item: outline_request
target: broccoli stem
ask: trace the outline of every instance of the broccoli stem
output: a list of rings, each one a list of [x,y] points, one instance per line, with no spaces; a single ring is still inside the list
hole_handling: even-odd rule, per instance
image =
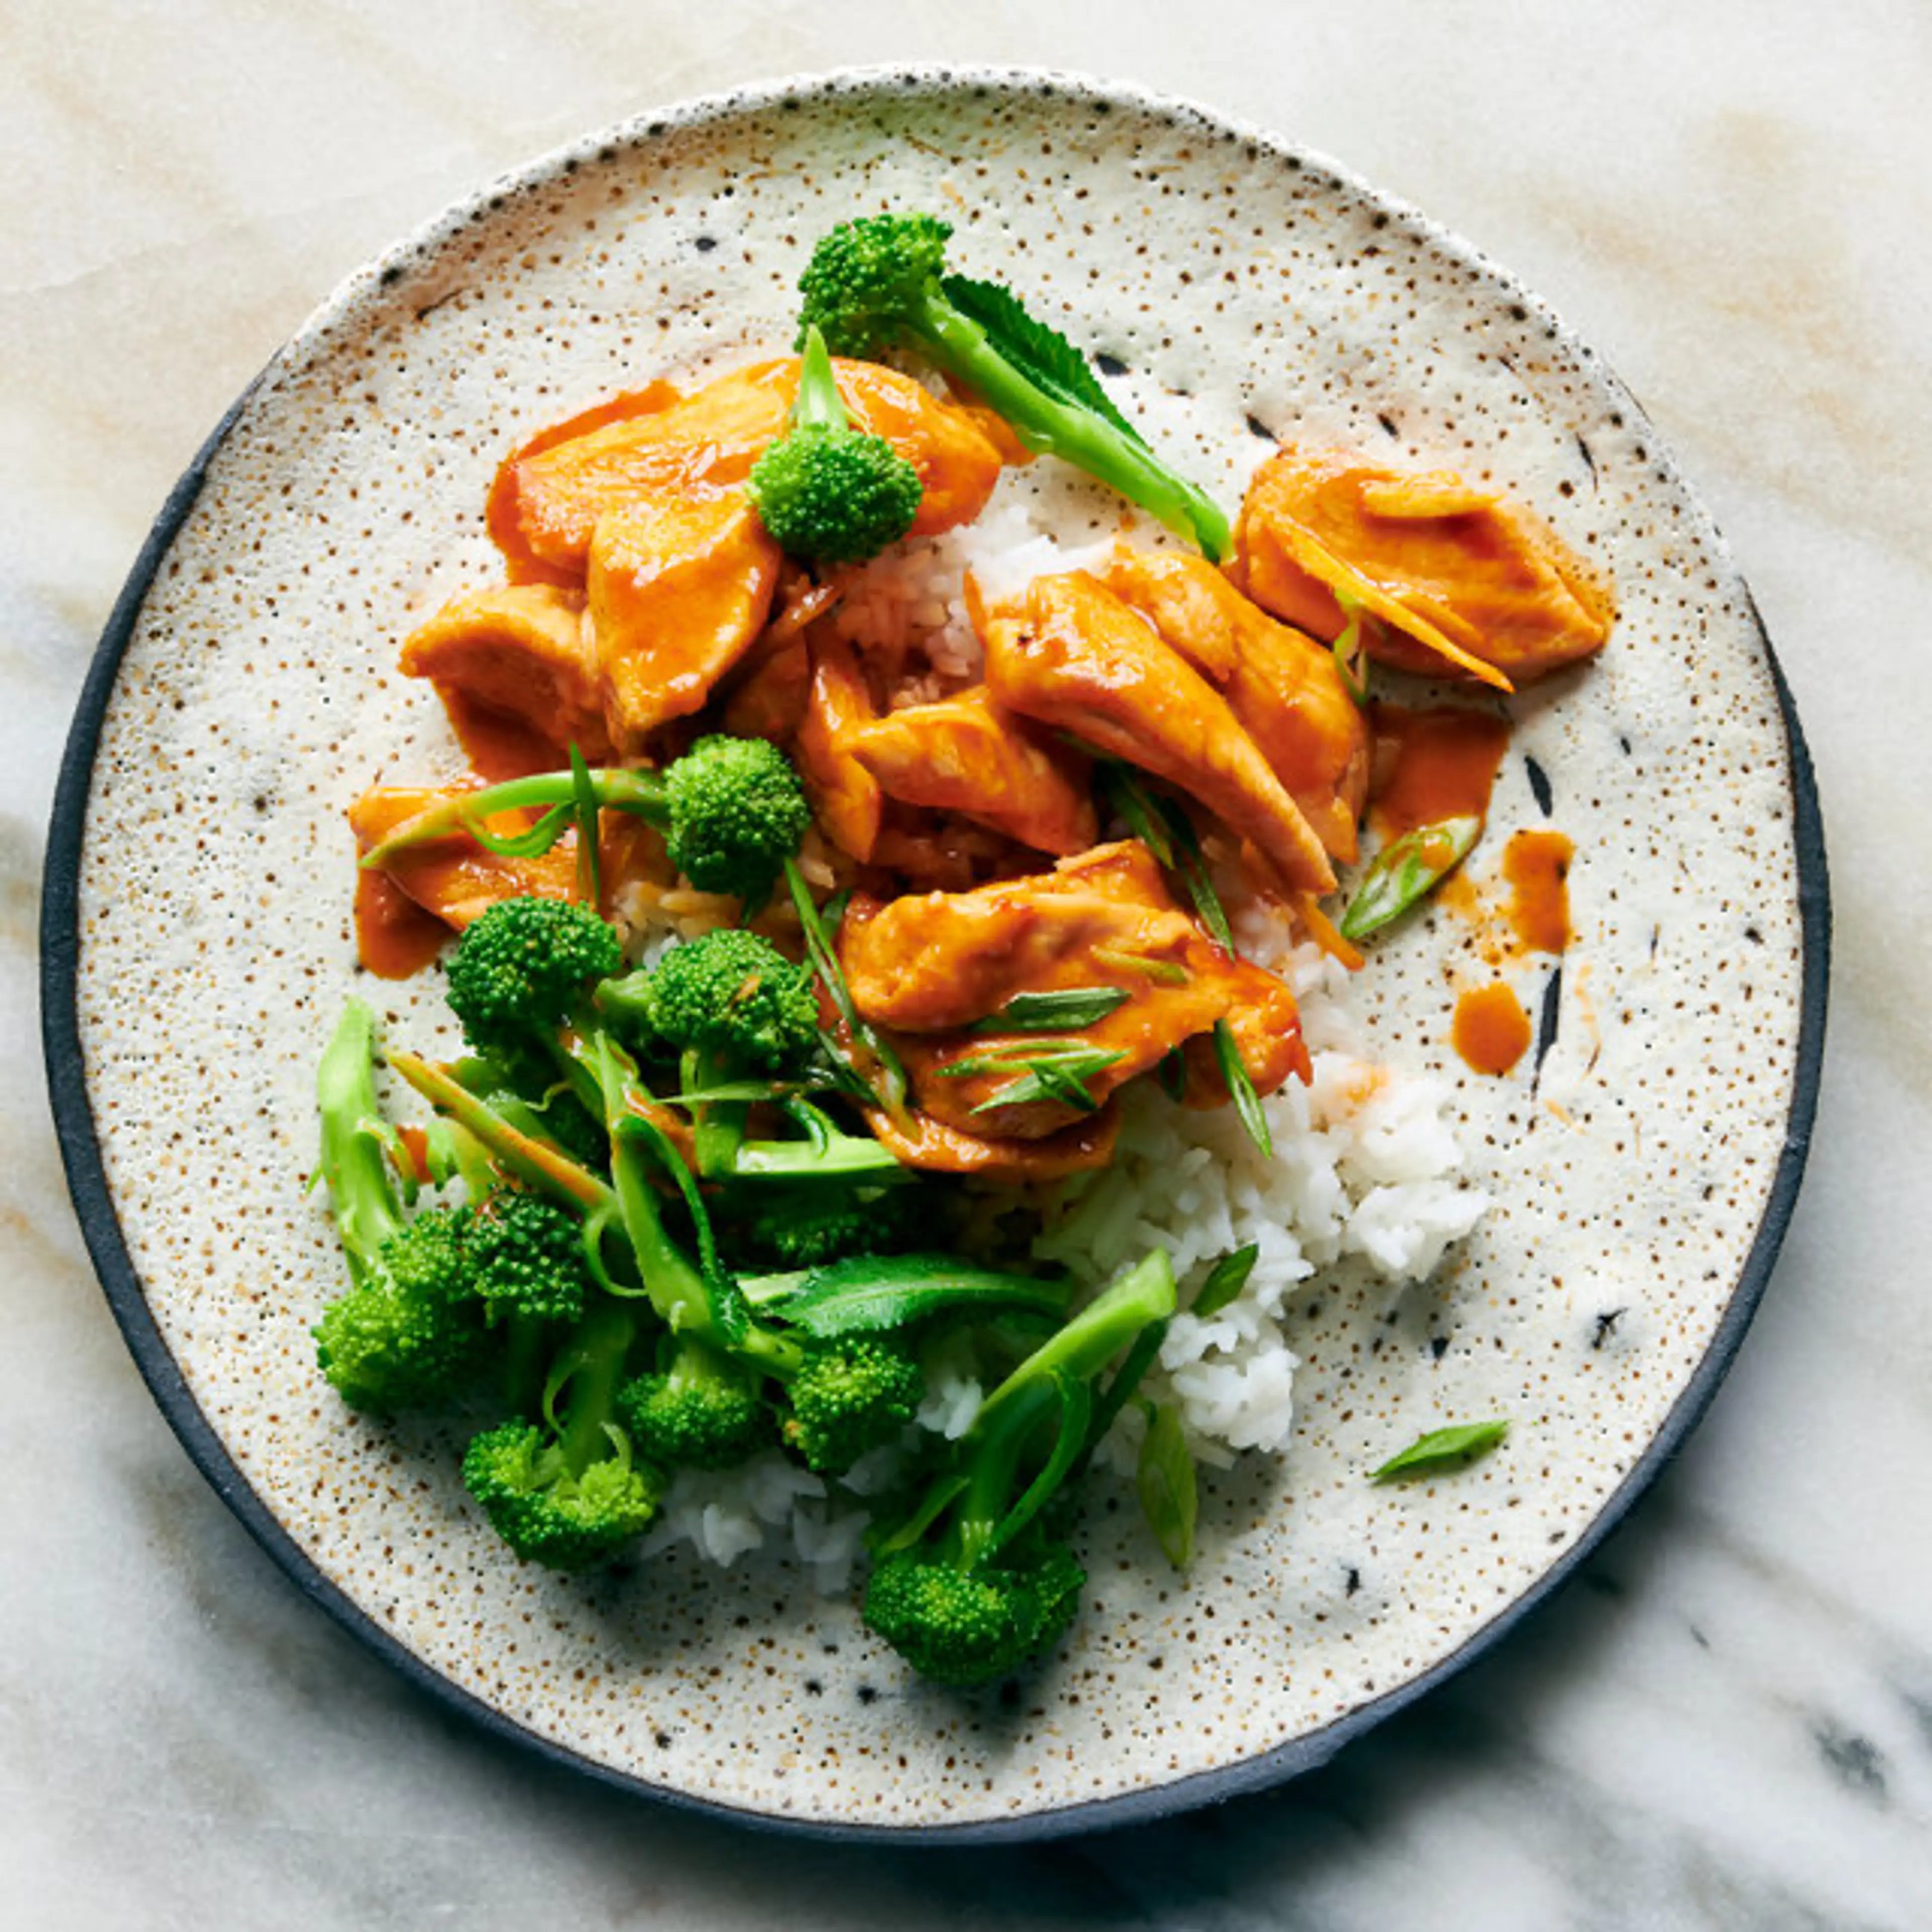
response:
[[[610,1451],[610,1426],[616,1412],[616,1394],[626,1378],[628,1358],[638,1331],[636,1313],[620,1302],[606,1301],[586,1316],[553,1367],[544,1395],[544,1407],[570,1476],[577,1478]],[[567,1394],[564,1415],[560,1422],[554,1412],[558,1397]]]
[[[598,1044],[612,1151],[612,1177],[619,1212],[637,1260],[645,1291],[656,1312],[674,1335],[692,1334],[741,1358],[752,1359],[776,1376],[794,1373],[804,1358],[798,1346],[752,1323],[734,1282],[708,1279],[664,1229],[657,1191],[650,1180],[641,1134],[623,1131],[626,1120],[638,1120],[626,1104],[621,1052],[606,1040]]]
[[[934,289],[927,289],[903,322],[939,368],[968,386],[1010,424],[1030,448],[1067,460],[1147,509],[1170,527],[1194,537],[1210,562],[1220,562],[1232,540],[1227,518],[1204,491],[1169,472],[1150,452],[1099,416],[1063,404],[1039,388],[1000,352],[981,326]]]
[[[1062,1376],[1090,1382],[1115,1355],[1148,1325],[1172,1317],[1177,1304],[1177,1289],[1171,1262],[1165,1250],[1156,1249],[1070,1319],[993,1390],[981,1408],[975,1426],[989,1423],[1004,1406],[1016,1400],[1036,1382]]]
[[[374,1013],[364,1002],[351,999],[318,1064],[316,1088],[321,1130],[320,1172],[327,1184],[352,1283],[359,1287],[376,1270],[380,1249],[404,1225],[400,1203],[388,1165],[384,1126],[374,1084],[375,1030]]]
[[[594,1174],[551,1144],[524,1132],[444,1070],[412,1053],[394,1049],[385,1056],[388,1064],[407,1084],[475,1137],[502,1170],[511,1176],[590,1216],[608,1213],[616,1206],[613,1191]]]
[[[851,419],[837,386],[832,358],[821,332],[814,327],[807,329],[802,356],[800,384],[791,419],[794,428],[814,427],[850,429]]]

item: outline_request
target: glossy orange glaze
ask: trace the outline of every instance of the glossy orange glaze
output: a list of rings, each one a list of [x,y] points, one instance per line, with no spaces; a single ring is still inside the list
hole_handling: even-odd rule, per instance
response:
[[[1237,527],[1231,572],[1259,604],[1324,639],[1333,639],[1343,623],[1342,597],[1372,618],[1365,638],[1371,656],[1426,675],[1456,671],[1508,689],[1595,652],[1607,639],[1613,614],[1607,593],[1586,563],[1522,505],[1448,472],[1403,472],[1343,451],[1286,446],[1263,464],[1252,482]]]
[[[1222,696],[1141,614],[1091,575],[1076,572],[1034,579],[1019,605],[990,612],[985,638],[987,687],[996,702],[1125,760],[1178,788],[1252,844],[1287,889],[1328,891],[1335,884],[1333,869],[1321,841]]]
[[[1137,841],[1122,841],[1064,861],[1054,870],[959,892],[904,896],[883,906],[856,899],[839,933],[840,956],[858,1012],[892,1032],[922,1112],[962,1132],[1030,1140],[1065,1129],[1079,1118],[1076,1108],[1055,1096],[1001,1105],[1000,1096],[1018,1076],[1009,1066],[956,1076],[955,1067],[1003,1051],[1016,1058],[1046,1048],[1085,1048],[1115,1058],[1082,1079],[1096,1102],[1226,1020],[1252,1082],[1264,1094],[1310,1069],[1291,990],[1259,966],[1222,952],[1175,903],[1150,853]],[[1045,1036],[982,1030],[1017,994],[1109,987],[1125,997],[1110,1011],[1072,1030]],[[1190,1090],[1197,1102],[1226,1095],[1210,1061],[1197,1069],[1190,1058]]]
[[[567,761],[565,750],[524,719],[476,702],[456,686],[437,686],[450,726],[474,774],[486,783],[494,784],[525,776],[558,770]],[[586,752],[593,762],[600,761],[602,752]]]
[[[590,551],[588,598],[602,683],[603,707],[614,746],[622,754],[640,752],[653,731],[701,709],[718,682],[742,658],[765,623],[777,585],[782,557],[742,490],[637,498],[610,512],[598,523]]]
[[[1497,1076],[1513,1070],[1531,1044],[1532,1030],[1528,1016],[1508,983],[1499,980],[1464,992],[1457,1000],[1450,1036],[1456,1051],[1474,1072]]]
[[[996,705],[982,686],[933,703],[908,706],[847,731],[844,746],[889,796],[904,803],[958,813],[985,823],[1034,849],[1064,856],[1089,849],[1098,838],[1089,761],[1037,727]]]
[[[1566,950],[1572,936],[1567,885],[1568,872],[1574,854],[1574,843],[1565,834],[1553,830],[1523,830],[1514,834],[1504,849],[1502,871],[1512,890],[1508,916],[1516,939],[1524,950],[1559,955]]]
[[[412,900],[385,872],[358,871],[354,908],[354,922],[358,958],[364,968],[378,977],[393,980],[408,979],[432,963],[451,936],[451,927]]]
[[[636,500],[711,494],[741,486],[765,447],[783,431],[796,397],[800,362],[794,356],[737,368],[691,394],[640,392],[637,407],[598,422],[593,411],[579,418],[580,433],[536,438],[504,464],[490,495],[490,532],[518,574],[559,584],[582,580],[597,521],[614,508]],[[976,517],[999,477],[1001,453],[969,414],[946,404],[910,378],[879,365],[835,359],[835,380],[856,427],[886,440],[919,472],[923,492],[913,532],[933,535]]]
[[[1175,551],[1124,551],[1110,564],[1105,578],[1109,588],[1150,618],[1160,633],[1221,694],[1333,857],[1347,863],[1357,856],[1357,826],[1370,774],[1370,739],[1363,713],[1348,692],[1330,650],[1262,611],[1204,558]]]
[[[1370,795],[1370,821],[1384,841],[1418,826],[1462,815],[1486,816],[1497,772],[1510,736],[1508,720],[1464,706],[1414,710],[1380,702],[1372,707],[1371,722],[1375,742],[1375,778]]]
[[[629,418],[658,412],[680,400],[680,392],[669,382],[656,380],[641,390],[623,392],[537,433],[499,466],[486,502],[486,527],[505,557],[512,583],[580,584],[584,569],[574,559],[560,566],[538,556],[524,532],[521,496],[525,464],[546,451],[583,439]]]

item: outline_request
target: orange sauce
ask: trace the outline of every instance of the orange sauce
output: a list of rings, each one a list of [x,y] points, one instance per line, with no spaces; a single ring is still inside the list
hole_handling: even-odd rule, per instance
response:
[[[436,686],[452,730],[476,776],[486,784],[494,784],[526,776],[559,770],[568,761],[560,747],[524,721],[480,704],[453,686]]]
[[[1565,834],[1552,830],[1524,830],[1513,835],[1504,850],[1502,868],[1512,891],[1508,918],[1519,944],[1524,950],[1556,954],[1565,951],[1572,935],[1567,887],[1568,872],[1574,854],[1574,843]]]
[[[451,934],[451,928],[410,898],[386,873],[358,870],[355,905],[355,926],[359,959],[365,968],[380,978],[405,980],[432,963]]]
[[[1501,1076],[1513,1069],[1531,1045],[1532,1030],[1528,1016],[1512,988],[1501,980],[1463,992],[1457,1001],[1450,1036],[1456,1051],[1474,1072]]]
[[[1376,775],[1371,796],[1370,823],[1384,839],[1452,817],[1486,815],[1497,771],[1509,739],[1508,721],[1468,707],[1442,707],[1418,710],[1378,703],[1371,710]]]

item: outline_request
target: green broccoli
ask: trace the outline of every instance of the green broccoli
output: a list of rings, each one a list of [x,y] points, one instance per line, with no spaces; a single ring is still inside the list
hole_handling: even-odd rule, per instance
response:
[[[520,1189],[502,1188],[493,1192],[469,1224],[469,1249],[475,1288],[492,1313],[566,1324],[581,1319],[594,1284],[586,1258],[583,1224],[576,1216],[552,1201]]]
[[[782,1426],[784,1439],[815,1472],[841,1474],[865,1454],[892,1441],[916,1419],[926,1389],[924,1373],[916,1360],[902,1348],[879,1336],[854,1335],[832,1340],[806,1339],[801,1345],[801,1358],[787,1388],[789,1411]]]
[[[638,1332],[638,1317],[622,1304],[606,1300],[584,1317],[552,1371],[542,1422],[512,1420],[476,1436],[467,1446],[462,1467],[465,1486],[500,1535],[520,1557],[561,1570],[578,1571],[608,1561],[650,1524],[661,1497],[661,1478],[650,1466],[634,1461],[629,1440],[616,1422],[617,1399]],[[567,1407],[560,1419],[556,1403],[567,1396]]]
[[[786,959],[769,940],[745,928],[722,928],[668,950],[646,976],[646,1009],[652,1033],[681,1054],[685,1090],[694,1095],[801,1071],[818,1050],[818,1011],[811,970]],[[697,1121],[696,1155],[699,1172],[708,1177],[729,1174],[744,1136],[751,1103],[736,1093],[692,1102]]]
[[[737,1281],[712,1263],[709,1222],[688,1173],[648,1124],[622,1112],[622,1076],[615,1048],[603,1046],[614,1148],[612,1175],[621,1215],[650,1305],[675,1339],[700,1342],[750,1381],[775,1381],[786,1395],[784,1437],[818,1473],[838,1473],[868,1450],[894,1439],[916,1414],[924,1388],[917,1365],[868,1336],[802,1339],[758,1321]],[[706,1262],[700,1268],[671,1238],[665,1228],[646,1148],[677,1183],[698,1222]]]
[[[624,960],[616,932],[591,910],[573,902],[521,896],[494,904],[466,929],[448,968],[447,1000],[472,1048],[495,1061],[515,1086],[543,1088],[570,1071],[567,1064],[559,1061],[556,1032],[587,1000],[592,986],[618,971]]]
[[[668,1467],[715,1470],[733,1467],[776,1439],[772,1413],[761,1396],[758,1374],[694,1334],[674,1337],[664,1366],[632,1378],[620,1393],[620,1415],[641,1454]]]
[[[1078,351],[1063,337],[1028,315],[1006,290],[944,272],[950,224],[932,215],[887,214],[844,222],[821,238],[802,278],[801,343],[816,328],[834,353],[864,357],[891,345],[912,345],[996,410],[1030,448],[1067,460],[1148,511],[1173,530],[1192,538],[1213,562],[1225,556],[1230,541],[1227,518],[1204,492],[1167,469],[1120,413]]]
[[[487,1343],[467,1255],[469,1214],[460,1208],[433,1208],[406,1219],[385,1148],[391,1134],[380,1114],[374,1080],[374,1017],[366,1004],[350,1000],[317,1067],[322,1146],[321,1168],[350,1276],[350,1287],[326,1309],[313,1331],[321,1372],[347,1403],[382,1413],[444,1400],[460,1392],[479,1370]]]
[[[859,1186],[842,1184],[835,1178],[820,1183],[779,1182],[739,1188],[731,1198],[731,1216],[725,1223],[733,1260],[755,1270],[807,1270],[858,1255],[892,1255],[932,1243],[934,1200],[928,1191],[916,1185]]]
[[[364,854],[363,868],[379,868],[404,850],[459,834],[496,852],[530,857],[548,851],[578,819],[583,801],[640,817],[663,832],[671,861],[693,886],[759,904],[768,896],[786,860],[795,855],[812,817],[800,782],[782,754],[766,740],[713,735],[699,740],[685,754],[660,771],[611,769],[538,773],[449,797],[404,822]],[[542,808],[544,816],[526,832],[506,835],[490,831],[488,821],[499,812]]]
[[[922,1676],[946,1685],[970,1688],[1010,1675],[1052,1646],[1072,1622],[1085,1576],[1070,1547],[1046,1527],[1041,1514],[1085,1458],[1096,1411],[1094,1385],[1124,1350],[1130,1364],[1099,1399],[1102,1414],[1118,1408],[1122,1378],[1146,1360],[1136,1340],[1174,1313],[1176,1283],[1166,1254],[1156,1250],[1080,1311],[1025,1360],[989,1395],[952,1458],[901,1529],[883,1539],[862,1607],[866,1623]]]
[[[747,490],[765,528],[784,550],[793,555],[836,562],[866,562],[906,535],[918,512],[923,490],[918,472],[886,439],[854,430],[836,385],[831,358],[819,330],[808,327],[804,334],[800,388],[788,432],[769,446],[751,471]]]

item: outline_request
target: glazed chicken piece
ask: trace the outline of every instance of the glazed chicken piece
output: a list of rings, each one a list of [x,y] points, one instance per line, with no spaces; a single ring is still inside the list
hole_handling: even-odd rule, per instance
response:
[[[1446,472],[1405,474],[1344,452],[1286,448],[1262,464],[1251,483],[1238,524],[1228,574],[1253,601],[1282,619],[1330,641],[1343,629],[1346,614],[1340,598],[1352,599],[1369,617],[1364,638],[1370,654],[1400,668],[1436,675],[1460,672],[1507,690],[1596,652],[1608,638],[1613,611],[1606,593],[1563,542],[1522,506]]]
[[[1243,595],[1215,568],[1192,553],[1163,550],[1119,554],[1107,572],[1108,586],[1149,617],[1161,634],[1216,688],[1334,860],[1353,861],[1371,764],[1370,737],[1362,711],[1349,694],[1330,651],[1309,637],[1276,622]]]
[[[1058,1133],[1088,1116],[1124,1083],[1160,1064],[1171,1050],[1228,1020],[1256,1090],[1264,1094],[1310,1069],[1293,994],[1274,974],[1222,951],[1178,907],[1147,847],[1132,840],[1093,848],[1045,873],[957,892],[906,896],[884,905],[855,900],[840,931],[841,958],[860,1016],[886,1031],[904,1064],[916,1108],[946,1127],[980,1138],[1032,1140]],[[1036,1033],[988,1024],[1018,995],[1108,988],[1126,996],[1108,1011],[1071,1030]],[[1095,1064],[1078,1075],[1091,1106],[1045,1093],[1001,1102],[1024,1076],[1028,1057],[1090,1048]]]
[[[784,430],[796,394],[800,359],[788,357],[736,370],[694,392],[640,406],[573,436],[540,438],[507,460],[492,490],[489,528],[515,572],[580,582],[589,562],[593,531],[611,508],[636,500],[729,490],[742,484],[763,449]],[[886,438],[919,472],[924,493],[913,533],[931,535],[976,517],[998,478],[1000,452],[969,415],[943,402],[911,379],[874,364],[835,360],[835,376],[856,427]]]
[[[850,736],[875,719],[872,698],[851,649],[844,640],[821,627],[809,634],[811,680],[803,720],[799,726],[794,747],[797,766],[820,830],[842,852],[862,863],[871,862],[880,832],[884,802],[878,781],[848,748]]]
[[[495,854],[460,835],[404,850],[384,862],[381,869],[410,900],[458,932],[499,901],[519,896],[566,899],[574,896],[576,872],[574,846],[562,843],[536,858],[512,858]],[[436,789],[375,788],[364,793],[350,809],[350,818],[360,856],[412,818],[445,802],[452,794]],[[520,831],[528,822],[524,814],[503,814],[491,830]]]
[[[407,675],[430,679],[454,715],[468,705],[513,722],[549,750],[530,770],[554,768],[562,764],[566,748],[572,742],[594,764],[610,754],[596,656],[583,621],[586,601],[582,593],[546,584],[502,586],[456,598],[410,634],[401,650],[400,666]]]
[[[1033,1140],[992,1138],[951,1126],[922,1112],[898,1122],[880,1110],[867,1109],[868,1122],[876,1137],[903,1165],[922,1171],[962,1174],[1010,1184],[1048,1180],[1106,1167],[1111,1162],[1118,1132],[1118,1109],[1110,1104],[1058,1131]]]
[[[1018,610],[1006,606],[988,614],[985,635],[987,687],[997,702],[1169,782],[1216,815],[1236,836],[1248,839],[1291,892],[1331,890],[1335,877],[1321,841],[1222,696],[1140,615],[1085,572],[1035,579]]]
[[[998,706],[982,686],[940,701],[903,708],[872,722],[858,724],[845,734],[844,748],[870,773],[886,796],[905,803],[959,813],[1039,850],[1065,856],[1090,848],[1098,835],[1087,760],[1059,746],[1038,728]]]
[[[454,930],[463,931],[492,904],[520,896],[567,900],[576,896],[578,880],[574,836],[568,836],[545,854],[524,858],[500,856],[459,833],[400,850],[384,861],[380,869],[405,897]],[[607,916],[626,884],[650,877],[668,884],[674,877],[658,834],[629,814],[602,814],[598,868]],[[366,791],[350,808],[349,817],[360,856],[421,813],[441,806],[466,788],[378,788]],[[515,833],[526,829],[534,814],[509,812],[488,821],[492,832]]]
[[[588,599],[606,718],[612,743],[622,754],[635,754],[662,725],[701,709],[719,680],[737,664],[765,623],[778,578],[782,556],[742,490],[640,497],[609,512],[598,525],[591,546]]]

